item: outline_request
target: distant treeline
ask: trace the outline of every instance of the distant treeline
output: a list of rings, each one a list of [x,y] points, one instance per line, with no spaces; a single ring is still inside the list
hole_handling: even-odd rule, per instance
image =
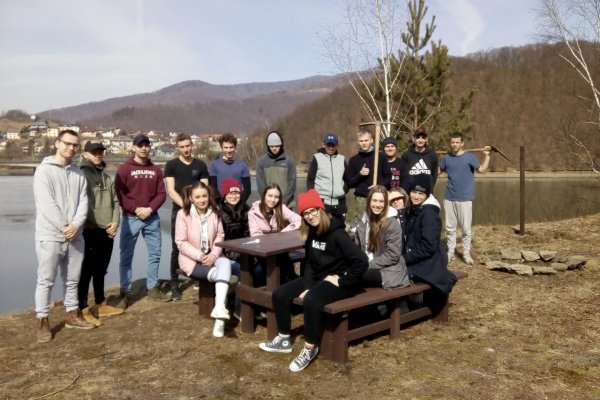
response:
[[[471,86],[476,86],[476,94],[470,111],[475,127],[468,140],[468,147],[472,148],[490,144],[499,148],[514,161],[512,165],[500,157],[492,157],[491,169],[500,171],[511,167],[518,168],[519,146],[525,146],[526,156],[526,170],[579,170],[587,168],[570,154],[573,144],[570,140],[566,140],[566,132],[573,132],[591,146],[590,150],[598,156],[600,152],[600,140],[590,140],[599,137],[598,127],[585,122],[594,119],[594,113],[590,114],[590,103],[577,96],[590,96],[590,91],[569,65],[557,55],[565,50],[561,44],[551,45],[536,44],[515,48],[502,48],[453,59],[453,75],[451,79],[451,92],[457,98]],[[355,134],[359,123],[364,121],[365,117],[355,93],[349,87],[336,90],[328,96],[301,107],[292,114],[274,124],[284,135],[286,151],[298,161],[309,161],[313,153],[321,144],[324,133],[334,131],[340,138],[339,152],[349,156],[356,152]],[[252,140],[254,153],[263,154],[265,132],[259,132]],[[593,60],[594,74],[600,83],[600,60]],[[598,52],[590,46],[590,57],[598,57]],[[400,147],[405,147],[407,138],[400,138]],[[431,132],[433,139],[439,132]],[[444,142],[437,147],[444,147]]]

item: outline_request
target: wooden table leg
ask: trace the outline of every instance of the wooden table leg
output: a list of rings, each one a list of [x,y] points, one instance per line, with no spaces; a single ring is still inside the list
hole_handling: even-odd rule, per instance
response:
[[[253,333],[255,329],[254,315],[253,306],[244,300],[247,300],[240,296],[241,304],[241,331],[247,333]],[[253,280],[251,271],[250,258],[247,254],[241,254],[241,261],[240,284],[246,286],[253,287]]]
[[[276,265],[276,256],[271,256],[266,258],[267,266],[266,265],[267,279],[267,290],[272,293],[276,289],[280,286],[280,269]],[[276,319],[275,314],[272,309],[266,309],[267,321],[267,331],[268,339],[271,340],[277,336],[278,332]]]

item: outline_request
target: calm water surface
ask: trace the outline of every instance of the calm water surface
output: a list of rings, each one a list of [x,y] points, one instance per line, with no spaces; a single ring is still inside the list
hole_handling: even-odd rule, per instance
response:
[[[0,283],[0,313],[33,309],[37,262],[34,247],[34,235],[35,213],[32,185],[33,176],[9,176],[0,178],[0,272],[2,276]],[[527,180],[526,194],[527,198],[527,222],[547,221],[587,215],[600,212],[600,187],[595,179],[559,179],[540,178]],[[476,181],[476,199],[474,203],[474,224],[517,224],[519,220],[519,180],[514,178],[495,178]],[[170,235],[170,214],[171,204],[169,199],[159,211],[163,236],[162,253],[159,274],[160,279],[168,279],[171,246]],[[147,255],[144,240],[140,237],[135,253],[133,265],[133,278],[137,279],[146,277],[145,266]],[[107,287],[119,284],[118,263],[119,235],[117,235],[112,258],[106,278]],[[441,202],[446,181],[441,178],[434,191],[437,198]],[[53,290],[53,298],[62,298],[62,285],[59,278]],[[305,180],[298,181],[298,193],[305,190]],[[257,193],[252,194],[251,201],[258,199]]]

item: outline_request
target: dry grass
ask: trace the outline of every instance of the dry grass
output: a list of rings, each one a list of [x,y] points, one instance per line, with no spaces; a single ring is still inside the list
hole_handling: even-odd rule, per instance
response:
[[[400,340],[390,341],[382,335],[354,344],[350,349],[350,362],[337,364],[319,358],[305,371],[295,374],[288,371],[287,366],[293,355],[267,354],[257,349],[257,343],[265,338],[265,328],[260,326],[255,334],[242,334],[237,327],[229,326],[226,339],[216,340],[211,337],[212,321],[197,316],[193,290],[188,289],[180,303],[154,304],[140,299],[124,315],[105,319],[104,327],[87,332],[61,329],[62,310],[54,309],[51,315],[51,326],[55,327],[55,340],[45,345],[36,344],[33,312],[0,316],[0,399],[38,398],[55,392],[46,399],[109,399],[284,398],[288,400],[310,398],[389,399],[600,399],[600,265],[598,253],[600,215],[580,219],[528,225],[528,235],[516,236],[509,227],[475,227],[475,254],[511,245],[533,249],[555,249],[564,254],[583,254],[590,260],[583,270],[563,272],[557,275],[525,277],[488,271],[481,266],[466,266],[455,260],[450,267],[468,271],[469,277],[458,284],[453,293],[449,324],[438,325],[428,321],[405,329]],[[299,350],[300,340],[296,340],[295,351]]]

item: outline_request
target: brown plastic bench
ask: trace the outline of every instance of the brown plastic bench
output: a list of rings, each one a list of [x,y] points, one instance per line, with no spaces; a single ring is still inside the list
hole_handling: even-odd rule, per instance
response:
[[[448,318],[448,295],[435,295],[435,306],[432,306],[433,302],[426,301],[419,307],[406,312],[401,312],[401,301],[408,296],[423,293],[425,299],[435,293],[428,284],[412,284],[407,287],[398,289],[388,290],[381,288],[366,288],[360,293],[352,297],[331,303],[325,306],[323,312],[323,335],[320,346],[320,353],[322,357],[338,362],[346,362],[348,358],[348,347],[350,342],[384,331],[389,330],[390,339],[398,339],[401,326],[413,321],[429,317],[438,322],[446,322]],[[353,315],[357,311],[366,307],[385,303],[388,308],[387,317],[374,321],[362,321],[361,315]],[[452,271],[459,280],[468,276],[466,272],[460,271]],[[296,298],[293,303],[300,305],[303,303],[302,299]]]

